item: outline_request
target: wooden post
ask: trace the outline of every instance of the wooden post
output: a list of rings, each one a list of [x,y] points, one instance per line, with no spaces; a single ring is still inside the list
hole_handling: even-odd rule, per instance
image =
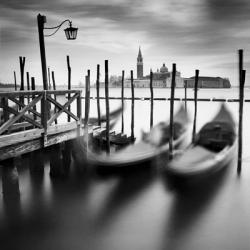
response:
[[[101,114],[100,109],[100,99],[99,92],[100,84],[99,80],[100,76],[100,66],[98,63],[97,68],[97,77],[96,84],[97,100],[97,106],[98,122],[98,126],[101,126],[101,122],[100,118]]]
[[[20,91],[24,90],[24,71],[25,61],[25,57],[21,57],[21,56],[19,57],[20,67],[21,82],[20,90],[22,90]]]
[[[14,158],[12,158],[1,162],[2,168],[2,190],[4,195],[9,196],[19,196],[20,194],[19,184],[18,173],[17,169],[15,165]]]
[[[46,22],[46,16],[43,16],[39,14],[38,13],[37,18],[38,31],[39,37],[39,43],[40,47],[41,63],[42,68],[43,84],[43,88],[44,90],[48,90],[47,72],[46,59],[45,47],[44,36],[44,25]]]
[[[110,130],[110,126],[109,109],[109,85],[108,64],[108,60],[105,60],[105,94],[106,112],[106,150],[109,155],[110,151],[110,136],[109,134]]]
[[[78,137],[82,135],[81,131],[82,121],[82,111],[81,98],[81,94],[79,94],[79,96],[77,98],[77,116],[79,119],[77,129]]]
[[[195,79],[194,94],[194,101],[195,107],[194,114],[193,129],[192,136],[192,140],[193,144],[195,142],[196,130],[196,125],[197,109],[197,94],[198,88],[199,74],[199,70],[196,70],[195,73]]]
[[[88,150],[88,128],[89,114],[90,98],[90,82],[89,78],[90,76],[90,72],[88,69],[88,74],[89,75],[85,76],[85,110],[84,127],[84,139],[86,147],[86,153]]]
[[[187,114],[187,81],[184,82],[185,98],[185,111]]]
[[[15,91],[17,91],[17,83],[16,76],[16,72],[14,70],[14,81],[15,87]]]
[[[239,117],[238,136],[238,156],[237,169],[237,173],[239,174],[241,173],[242,165],[242,129],[243,111],[244,93],[245,74],[245,70],[243,70],[243,50],[241,49],[238,51],[239,55]]]
[[[31,77],[31,88],[34,92],[35,88],[36,90],[35,85],[35,78],[33,77]],[[34,120],[38,119],[37,118],[37,117],[34,113]],[[36,111],[36,105],[34,105],[33,109]],[[32,97],[32,101],[34,98],[34,94]]]
[[[54,71],[52,71],[52,78],[53,90],[56,90],[56,85],[55,80]],[[55,93],[54,98],[56,102],[57,98],[56,94]],[[57,124],[58,123],[56,118],[55,120],[55,124]],[[54,111],[56,114],[56,108],[55,106]]]
[[[30,81],[29,72],[26,72],[27,84],[27,90],[30,91]],[[30,95],[28,95],[27,98],[28,104],[30,101]]]
[[[133,76],[133,72],[131,69],[131,141],[134,141],[134,85]]]
[[[71,73],[70,60],[68,54],[67,56],[67,61],[68,75],[68,90],[71,90]],[[71,118],[68,114],[68,122],[70,122]],[[68,100],[72,97],[70,96],[72,95],[68,94]],[[71,106],[70,107],[69,105],[68,110],[71,111]]]
[[[153,86],[153,73],[151,69],[150,74],[150,89],[151,99],[150,114],[150,128],[154,127],[153,126],[153,111],[154,101]]]
[[[49,108],[48,110],[47,99],[47,94],[45,90],[43,97],[41,101],[41,124],[42,124],[44,129],[43,138],[43,145],[46,146],[47,142],[47,128],[48,114]]]
[[[24,73],[25,61],[25,57],[21,57],[20,55],[19,59],[20,67],[20,74],[21,78],[20,89],[22,92],[24,89]],[[20,101],[23,105],[24,103],[24,96],[21,96],[20,99]],[[19,107],[20,110],[22,107]]]
[[[50,69],[48,66],[48,86],[49,90],[53,89],[51,87],[51,80],[50,73]]]
[[[3,97],[1,98],[0,99],[0,108],[1,106],[3,111],[3,115],[2,119],[3,117],[3,122],[7,122],[9,120],[9,116],[10,116],[8,112],[6,111],[5,107],[8,107],[8,99],[7,97]]]
[[[174,123],[173,119],[174,115],[174,102],[175,88],[175,84],[176,68],[176,64],[174,63],[172,67],[172,73],[171,90],[170,108],[170,130],[169,147],[169,158],[172,159],[173,153],[173,143],[174,127]]]
[[[122,119],[121,123],[122,121],[121,128],[121,132],[123,135],[124,131],[124,76],[125,72],[123,69],[122,74],[122,80],[121,89],[121,93],[122,109]]]

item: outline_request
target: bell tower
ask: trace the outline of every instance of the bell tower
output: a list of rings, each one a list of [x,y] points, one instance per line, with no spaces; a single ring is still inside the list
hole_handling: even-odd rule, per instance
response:
[[[139,46],[139,50],[137,60],[137,79],[139,79],[143,78],[143,58],[141,53],[141,49]]]

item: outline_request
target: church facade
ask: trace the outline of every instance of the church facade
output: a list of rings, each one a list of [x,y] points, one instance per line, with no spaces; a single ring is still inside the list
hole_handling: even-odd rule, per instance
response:
[[[168,71],[168,69],[165,64],[164,62],[162,66],[162,67],[155,72],[153,72],[153,87],[158,88],[170,88],[171,86],[172,76],[172,72]],[[143,71],[143,59],[140,47],[139,50],[137,58],[137,77],[134,81],[134,86],[137,88],[149,88],[150,86],[150,75],[148,75],[144,76]],[[175,79],[176,83],[176,87],[184,87],[184,80],[181,76],[181,73],[177,71]],[[130,87],[131,85],[131,79],[126,79],[124,83],[125,88],[126,87]]]

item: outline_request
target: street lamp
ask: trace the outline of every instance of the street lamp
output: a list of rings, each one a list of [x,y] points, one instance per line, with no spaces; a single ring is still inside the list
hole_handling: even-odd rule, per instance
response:
[[[44,90],[48,90],[47,68],[46,63],[46,59],[45,46],[44,37],[46,37],[54,35],[61,27],[64,23],[68,22],[69,23],[69,27],[65,29],[64,29],[66,37],[69,40],[75,40],[77,35],[78,28],[72,27],[72,22],[69,20],[68,19],[63,21],[62,23],[57,26],[53,27],[44,27],[44,25],[46,22],[46,16],[44,16],[40,14],[37,15],[37,19],[39,38],[40,49],[41,59],[42,70],[43,82],[43,86]],[[44,35],[44,29],[53,30],[55,30],[52,34],[48,35]]]

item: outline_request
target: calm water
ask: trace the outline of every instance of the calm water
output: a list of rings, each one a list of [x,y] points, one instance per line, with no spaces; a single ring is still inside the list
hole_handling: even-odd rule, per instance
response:
[[[236,162],[233,162],[228,170],[206,182],[194,185],[190,183],[183,189],[172,188],[169,181],[164,177],[162,169],[164,162],[156,162],[140,171],[127,173],[122,175],[102,175],[94,170],[89,168],[80,176],[75,173],[74,163],[72,163],[70,176],[65,178],[51,179],[49,175],[49,166],[47,161],[43,177],[29,173],[29,155],[25,156],[18,165],[21,195],[20,199],[8,197],[3,197],[0,184],[1,197],[0,204],[0,237],[1,249],[86,249],[95,250],[99,249],[118,250],[136,249],[149,250],[178,249],[203,250],[218,249],[233,250],[237,249],[246,250],[250,247],[250,174],[249,166],[250,162],[250,133],[248,129],[250,125],[250,103],[244,103],[244,114],[243,163],[241,176],[236,175]],[[149,101],[135,101],[135,135],[140,139],[140,129],[149,130]],[[198,129],[206,122],[212,118],[218,107],[219,103],[213,102],[198,102],[198,108],[197,121]],[[228,90],[199,90],[198,97],[212,97],[237,98],[238,94],[237,89]],[[155,115],[154,122],[167,120],[169,116],[169,102],[157,100],[154,104]],[[126,133],[130,134],[130,101],[126,101],[125,124]],[[156,97],[170,97],[170,90],[159,89],[154,92]],[[135,96],[148,97],[150,91],[146,89],[135,89]],[[238,108],[238,103],[229,103],[229,107],[237,120]],[[96,102],[94,99],[91,103],[91,116],[96,115]],[[120,90],[113,88],[109,96],[120,96]],[[120,106],[120,101],[111,101],[111,109]],[[188,101],[188,108],[192,118],[193,110],[193,103]],[[175,96],[183,97],[185,91],[178,89]],[[188,97],[193,97],[193,90],[188,90]],[[246,89],[246,98],[250,98],[250,91]],[[126,89],[126,95],[130,97],[130,89]],[[178,108],[181,102],[176,102],[174,107]],[[105,111],[104,101],[102,101],[102,110]],[[120,130],[120,121],[115,129]],[[91,89],[93,96],[95,91]]]

